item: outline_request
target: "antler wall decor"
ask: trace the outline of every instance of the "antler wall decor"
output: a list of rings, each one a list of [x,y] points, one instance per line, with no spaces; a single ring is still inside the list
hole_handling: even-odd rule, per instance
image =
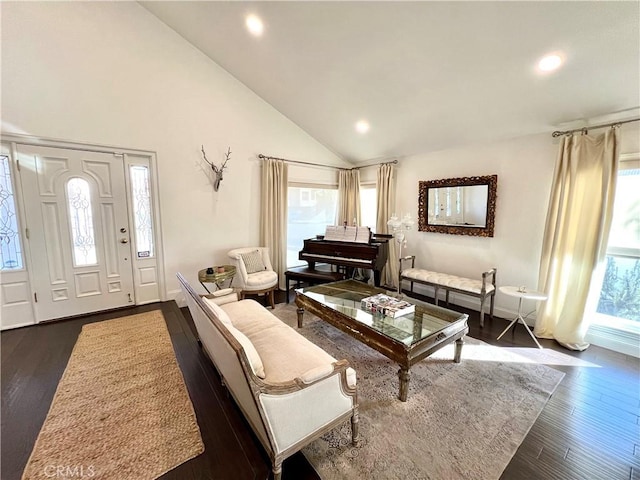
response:
[[[220,167],[217,166],[212,162],[207,159],[205,151],[202,145],[202,152],[204,160],[210,165],[215,175],[214,185],[214,189],[217,193],[220,183],[223,179],[223,171],[225,168],[227,163],[230,159],[231,152],[230,147],[225,155],[225,159]]]

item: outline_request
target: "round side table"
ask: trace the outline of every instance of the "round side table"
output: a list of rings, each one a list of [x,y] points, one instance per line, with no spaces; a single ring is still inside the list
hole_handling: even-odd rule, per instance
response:
[[[236,267],[231,265],[222,265],[218,267],[210,267],[214,271],[211,273],[207,273],[207,268],[203,269],[198,272],[198,280],[209,294],[211,293],[204,283],[210,283],[215,284],[218,290],[222,289],[224,281],[230,280],[229,285],[230,287],[236,272]],[[222,268],[223,272],[218,272],[218,268]]]
[[[547,299],[547,295],[545,293],[526,289],[525,287],[507,286],[503,286],[498,288],[502,293],[519,298],[518,310],[517,315],[507,327],[497,338],[498,341],[505,333],[519,322],[524,326],[527,332],[531,337],[539,348],[543,348],[526,323],[522,315],[522,304],[524,299],[528,300],[543,301]]]

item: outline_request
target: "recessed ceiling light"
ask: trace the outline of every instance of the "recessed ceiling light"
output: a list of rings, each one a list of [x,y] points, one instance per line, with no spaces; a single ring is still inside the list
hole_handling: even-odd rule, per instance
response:
[[[264,30],[264,26],[262,20],[255,15],[250,15],[246,17],[246,26],[250,33],[256,36],[261,36]]]
[[[368,122],[364,120],[359,120],[355,125],[356,130],[360,133],[364,134],[365,133],[369,131],[370,126]]]
[[[563,61],[562,57],[560,55],[553,53],[555,54],[550,54],[545,56],[539,60],[538,65],[538,69],[543,72],[549,72],[553,71],[557,69],[562,65]]]

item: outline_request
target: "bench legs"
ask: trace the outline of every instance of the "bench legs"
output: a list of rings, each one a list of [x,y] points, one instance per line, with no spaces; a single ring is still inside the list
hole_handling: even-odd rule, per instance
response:
[[[285,291],[286,302],[288,305],[289,301],[290,283],[290,277],[288,276],[286,276],[286,293]]]
[[[484,304],[485,306],[486,295],[485,297],[481,297],[480,318],[480,327],[483,328],[484,326]],[[493,320],[494,306],[495,296],[495,292],[492,292],[490,300],[490,307],[489,314],[491,319]]]
[[[482,296],[478,294],[462,292],[459,293],[466,295],[473,296],[480,299],[480,327],[484,328],[484,311],[487,297],[490,297],[490,303],[489,314],[491,319],[493,319],[494,313],[495,291],[494,289],[490,294]],[[445,300],[447,307],[449,304],[449,296],[450,292],[449,288],[430,283],[425,283],[418,281],[415,283],[420,283],[434,288],[434,303],[437,307],[439,304],[439,293],[440,289],[445,289]],[[406,280],[410,281],[410,292],[413,293],[414,289],[414,279],[400,277],[399,281]]]

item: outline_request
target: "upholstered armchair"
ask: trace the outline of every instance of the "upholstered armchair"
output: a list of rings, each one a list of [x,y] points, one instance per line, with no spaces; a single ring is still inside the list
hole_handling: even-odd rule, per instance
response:
[[[230,250],[228,256],[236,267],[236,275],[234,278],[235,285],[242,289],[241,297],[244,298],[244,293],[257,294],[265,294],[271,307],[275,308],[274,295],[274,291],[277,287],[278,283],[278,275],[273,269],[269,255],[269,249],[265,247],[247,247]]]

